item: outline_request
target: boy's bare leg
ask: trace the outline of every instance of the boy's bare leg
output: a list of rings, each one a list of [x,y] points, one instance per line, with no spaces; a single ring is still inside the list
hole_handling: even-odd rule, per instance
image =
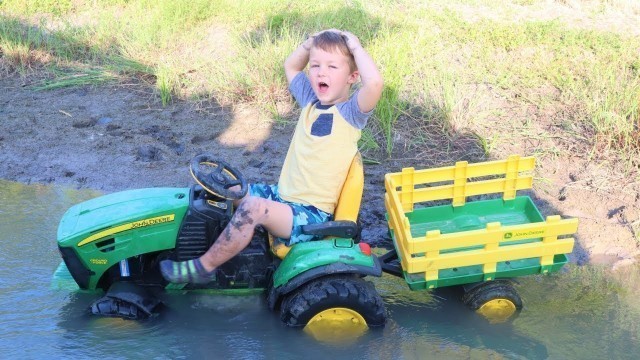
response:
[[[261,225],[271,234],[277,237],[286,238],[290,238],[293,220],[293,214],[291,209],[288,205],[262,198],[249,196],[244,198],[237,208],[228,225],[219,236],[217,240],[207,252],[200,257],[200,261],[207,271],[211,271],[227,261],[244,249],[250,243],[257,225]]]
[[[209,250],[199,258],[182,262],[175,262],[168,260],[162,261],[160,265],[162,274],[168,281],[176,283],[206,283],[215,280],[215,268],[227,261],[244,249],[251,242],[256,226],[261,225],[270,233],[277,237],[290,238],[293,221],[293,212],[288,205],[257,197],[247,196],[241,200],[229,223]]]

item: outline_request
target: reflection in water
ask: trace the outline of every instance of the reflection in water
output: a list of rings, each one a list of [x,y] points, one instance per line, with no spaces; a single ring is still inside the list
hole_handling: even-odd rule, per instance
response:
[[[298,329],[290,329],[281,324],[278,314],[269,311],[262,295],[241,297],[195,294],[164,294],[165,312],[144,321],[97,318],[87,313],[88,305],[98,297],[94,294],[50,289],[51,277],[60,261],[55,241],[57,224],[64,211],[73,204],[100,195],[91,191],[36,185],[29,186],[0,181],[0,346],[4,358],[95,358],[99,357],[116,358],[138,357],[161,358],[297,359],[302,358],[370,359],[481,358],[563,359],[567,358],[596,359],[608,358],[635,359],[640,352],[640,305],[636,300],[640,295],[640,276],[637,267],[611,275],[597,267],[569,267],[559,274],[521,278],[518,288],[525,304],[523,310],[514,321],[504,324],[490,324],[460,303],[457,292],[445,289],[431,292],[410,291],[402,279],[387,275],[374,281],[387,306],[389,318],[386,328],[370,330],[351,344],[335,344],[319,343]]]
[[[491,357],[497,355],[507,356],[509,358],[544,359],[549,356],[545,345],[514,329],[512,322],[500,324],[489,324],[486,319],[465,307],[460,300],[462,293],[450,288],[444,288],[429,292],[409,291],[402,279],[385,276],[375,284],[387,302],[391,320],[404,330],[412,330],[408,333],[412,341],[401,341],[400,350],[406,358],[421,358],[420,354],[439,354],[447,358]]]
[[[525,279],[520,287],[528,287],[526,294],[527,310],[540,316],[527,316],[514,323],[518,330],[525,331],[547,342],[563,344],[555,349],[555,356],[588,359],[586,358],[637,359],[640,355],[640,312],[638,306],[630,299],[637,299],[640,294],[638,283],[627,277],[621,277],[627,270],[637,274],[639,267],[634,267],[613,275],[599,267],[579,267],[573,266],[559,276],[548,278],[539,278]]]

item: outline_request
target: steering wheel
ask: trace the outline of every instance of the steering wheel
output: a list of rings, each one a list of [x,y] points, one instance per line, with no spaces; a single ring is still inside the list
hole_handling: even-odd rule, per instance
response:
[[[245,196],[248,190],[248,185],[243,175],[238,171],[223,161],[215,160],[211,154],[201,154],[193,158],[190,163],[190,170],[191,174],[197,183],[203,187],[206,191],[214,195],[225,199],[232,200],[239,199]]]

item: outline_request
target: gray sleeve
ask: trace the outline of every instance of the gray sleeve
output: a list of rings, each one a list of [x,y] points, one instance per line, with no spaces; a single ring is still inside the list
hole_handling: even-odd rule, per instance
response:
[[[291,82],[289,86],[289,91],[293,96],[300,107],[303,108],[308,104],[317,100],[317,98],[305,73],[301,71],[301,72],[297,74]]]
[[[368,119],[373,113],[374,109],[366,113],[361,112],[357,102],[357,97],[359,90],[356,90],[353,94],[349,99],[349,100],[343,103],[337,104],[338,109],[340,113],[345,119],[347,122],[356,128],[361,130],[366,126]]]

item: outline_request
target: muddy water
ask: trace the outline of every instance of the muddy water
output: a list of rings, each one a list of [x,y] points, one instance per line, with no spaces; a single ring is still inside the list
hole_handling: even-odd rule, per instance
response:
[[[0,181],[0,350],[3,358],[160,358],[297,359],[301,358],[368,359],[414,359],[437,358],[449,359],[488,358],[557,359],[638,359],[640,355],[640,270],[635,268],[613,274],[592,266],[570,267],[562,273],[544,277],[522,278],[518,288],[526,307],[512,323],[490,325],[460,305],[451,291],[411,292],[401,280],[387,275],[375,282],[387,305],[390,320],[384,329],[369,332],[356,340],[345,344],[330,344],[318,342],[300,331],[283,327],[275,313],[269,312],[262,296],[233,297],[196,294],[168,295],[163,299],[167,306],[160,316],[142,322],[94,318],[86,314],[86,308],[96,297],[92,294],[50,289],[51,276],[60,261],[54,240],[58,219],[70,205],[100,195],[95,192],[34,185],[30,186]]]

